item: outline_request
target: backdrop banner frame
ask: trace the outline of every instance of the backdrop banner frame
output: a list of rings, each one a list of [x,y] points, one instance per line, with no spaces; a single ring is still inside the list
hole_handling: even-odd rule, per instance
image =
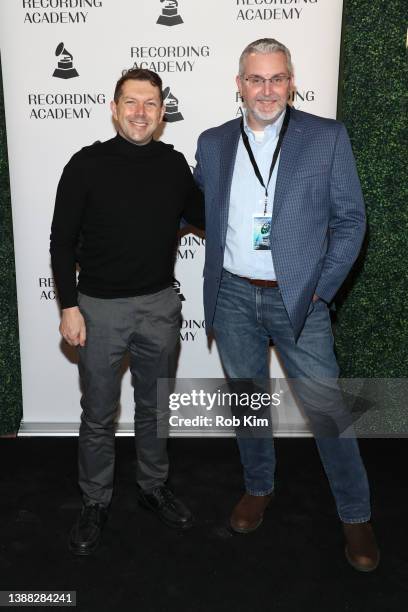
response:
[[[115,84],[123,69],[134,65],[155,70],[162,76],[166,99],[166,120],[160,138],[184,153],[192,168],[197,138],[202,131],[241,115],[240,102],[235,83],[240,53],[250,41],[268,36],[281,40],[291,50],[295,71],[296,89],[290,101],[296,108],[330,118],[336,118],[338,78],[343,0],[266,0],[255,4],[247,0],[188,0],[141,0],[137,3],[131,0],[2,0],[0,7],[0,33],[15,248],[24,418],[21,431],[29,434],[64,435],[77,433],[80,414],[80,391],[75,352],[62,343],[58,333],[59,313],[49,254],[49,235],[57,184],[64,166],[76,151],[98,140],[107,140],[115,134],[109,108]],[[204,239],[191,233],[180,237],[175,270],[176,288],[183,302],[182,345],[178,373],[180,378],[221,378],[223,374],[215,343],[209,349],[205,332],[202,299],[202,271],[204,260]],[[118,431],[128,435],[133,433],[133,395],[129,372],[123,378]],[[290,428],[283,422],[278,435],[308,435],[305,423],[294,402]],[[283,377],[277,356],[271,351],[271,377]]]

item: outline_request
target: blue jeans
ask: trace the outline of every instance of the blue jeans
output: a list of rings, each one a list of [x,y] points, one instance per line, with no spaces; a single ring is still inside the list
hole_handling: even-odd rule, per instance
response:
[[[335,389],[325,397],[340,397],[336,383],[339,371],[334,352],[334,344],[328,307],[322,299],[311,305],[300,338],[295,342],[291,325],[278,288],[261,288],[251,285],[248,281],[223,270],[214,321],[214,333],[223,365],[229,379],[269,379],[269,344],[271,338],[276,347],[287,375],[290,379],[326,381]],[[319,435],[313,427],[322,415],[313,414],[309,395],[310,387],[300,384],[296,392],[311,422],[320,456],[334,497],[340,519],[346,523],[358,523],[370,520],[370,494],[366,472],[360,456],[357,440],[353,437],[341,437],[337,435]],[[269,494],[274,489],[274,475],[276,463],[273,438],[248,438],[237,436],[244,473],[245,486],[248,493],[259,496]],[[334,402],[326,410],[333,415],[333,422],[344,417],[344,411]]]

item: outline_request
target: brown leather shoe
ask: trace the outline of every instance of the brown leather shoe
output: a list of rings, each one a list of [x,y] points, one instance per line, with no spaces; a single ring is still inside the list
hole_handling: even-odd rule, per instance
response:
[[[273,492],[265,496],[256,496],[245,493],[233,510],[230,520],[230,526],[233,531],[242,534],[247,534],[257,529],[261,524],[263,520],[263,514],[273,495]]]
[[[354,569],[363,572],[371,572],[377,568],[380,560],[380,555],[375,536],[370,523],[366,522],[364,523],[358,523],[354,524],[342,523],[346,540],[345,555],[347,560]]]

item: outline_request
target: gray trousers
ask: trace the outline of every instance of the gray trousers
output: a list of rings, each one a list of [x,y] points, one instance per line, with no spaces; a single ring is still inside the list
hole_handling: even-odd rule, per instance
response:
[[[157,378],[174,378],[178,353],[181,310],[181,303],[172,286],[154,294],[129,298],[101,299],[79,294],[78,301],[80,310],[85,319],[87,336],[85,346],[79,348],[79,370],[83,391],[81,402],[82,410],[79,438],[79,482],[85,504],[96,503],[108,506],[112,498],[115,454],[115,432],[114,423],[120,395],[121,375],[121,366],[125,353],[130,353],[130,368],[133,380],[135,405],[135,437],[137,457],[137,483],[146,491],[164,483],[168,474],[167,438],[157,438]]]

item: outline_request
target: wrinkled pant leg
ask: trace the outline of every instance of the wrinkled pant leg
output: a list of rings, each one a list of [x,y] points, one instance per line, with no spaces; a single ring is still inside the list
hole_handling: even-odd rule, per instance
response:
[[[81,311],[85,318],[87,335],[85,347],[79,347],[79,370],[83,393],[81,401],[82,412],[78,448],[79,483],[85,504],[98,503],[107,507],[112,499],[115,456],[115,430],[114,423],[120,395],[121,373],[121,362],[126,350],[126,334],[123,329],[126,318],[116,300],[103,300],[81,295],[79,301]]]
[[[158,436],[158,418],[168,420],[168,412],[161,407],[159,412],[157,397],[157,383],[160,378],[171,379],[175,377],[179,347],[181,308],[181,303],[173,288],[171,287],[157,293],[138,297],[135,312],[135,332],[132,336],[129,347],[130,353],[130,367],[133,380],[135,404],[135,439],[137,459],[136,479],[140,487],[146,491],[161,485],[167,480],[169,465],[167,450],[167,437]]]
[[[250,380],[264,384],[269,377],[269,336],[263,325],[259,308],[259,293],[256,288],[244,280],[226,271],[223,271],[213,325],[218,351],[232,391],[241,386],[239,380]],[[245,432],[236,430],[237,442],[243,467],[246,492],[252,495],[261,496],[271,493],[274,488],[274,478],[276,462],[272,426],[267,435],[258,436],[256,430],[251,438],[249,429]]]
[[[341,520],[348,523],[356,523],[368,521],[371,515],[369,483],[359,450],[358,442],[355,437],[343,438],[341,434],[343,430],[349,428],[352,421],[350,413],[344,402],[337,382],[339,370],[334,351],[334,343],[329,312],[326,304],[320,300],[313,305],[299,338],[295,342],[287,314],[278,292],[270,296],[273,317],[269,327],[284,367],[311,425],[322,462],[335,500],[338,513]]]

